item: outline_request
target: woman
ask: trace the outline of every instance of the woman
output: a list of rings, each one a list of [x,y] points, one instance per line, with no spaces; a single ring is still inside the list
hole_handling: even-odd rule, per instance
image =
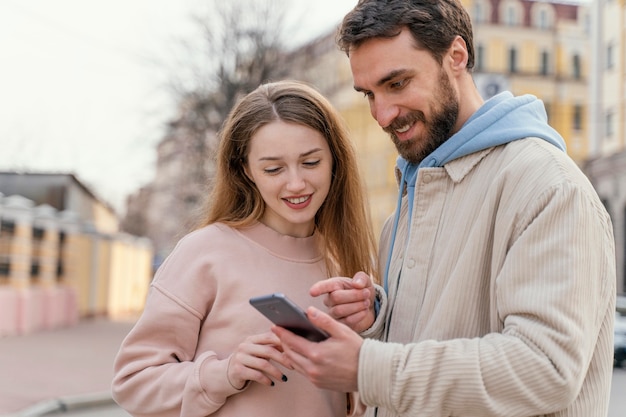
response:
[[[183,238],[156,273],[143,314],[122,344],[115,362],[115,375],[112,387],[115,400],[133,416],[345,416],[348,405],[346,394],[316,388],[302,376],[292,371],[283,356],[278,338],[270,330],[272,323],[249,305],[249,298],[269,293],[282,292],[302,306],[314,305],[323,309],[322,301],[310,298],[308,291],[313,283],[337,275],[350,277],[362,270],[373,275],[374,241],[368,219],[355,153],[339,115],[322,95],[308,85],[293,80],[262,85],[242,99],[231,112],[220,133],[216,177],[201,226]]]

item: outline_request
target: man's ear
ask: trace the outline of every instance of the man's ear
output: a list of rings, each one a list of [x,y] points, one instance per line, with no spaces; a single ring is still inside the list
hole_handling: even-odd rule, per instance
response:
[[[469,54],[467,48],[466,42],[462,37],[457,35],[450,46],[448,56],[451,60],[451,69],[454,71],[465,71],[467,66],[468,58]]]

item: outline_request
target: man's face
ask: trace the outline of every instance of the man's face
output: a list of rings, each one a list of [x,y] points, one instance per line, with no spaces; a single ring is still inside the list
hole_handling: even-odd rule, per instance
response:
[[[457,93],[453,86],[447,73],[431,55],[428,51],[416,49],[412,36],[408,29],[404,29],[399,35],[393,38],[377,38],[369,40],[350,52],[350,61],[356,90],[364,93],[369,102],[371,113],[383,130],[389,133],[400,155],[411,163],[418,163],[450,137],[455,131],[459,108]]]

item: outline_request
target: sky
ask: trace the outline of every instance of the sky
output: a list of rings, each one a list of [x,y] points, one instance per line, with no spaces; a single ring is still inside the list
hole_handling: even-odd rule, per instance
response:
[[[156,145],[164,135],[166,123],[176,116],[176,104],[166,85],[177,62],[178,41],[194,36],[192,17],[208,3],[198,0],[1,0],[0,9],[0,171],[71,173],[120,214],[124,214],[126,197],[153,179],[156,159]],[[300,22],[290,37],[295,43],[301,43],[331,30],[355,4],[357,0],[285,0],[290,21]]]

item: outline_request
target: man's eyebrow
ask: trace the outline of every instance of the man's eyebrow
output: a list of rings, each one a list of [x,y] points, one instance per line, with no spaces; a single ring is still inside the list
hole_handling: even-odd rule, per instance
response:
[[[398,69],[390,72],[379,80],[376,84],[377,87],[382,85],[395,78],[405,74],[409,72],[409,70],[405,69]],[[367,91],[367,90],[363,88],[356,85],[353,88],[358,92],[363,92]]]

